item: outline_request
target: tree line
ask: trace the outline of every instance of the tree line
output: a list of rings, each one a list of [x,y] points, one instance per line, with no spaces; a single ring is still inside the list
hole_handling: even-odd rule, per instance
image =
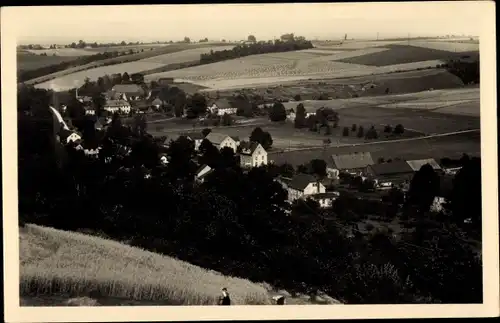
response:
[[[207,64],[232,59],[252,55],[279,52],[283,52],[307,49],[313,48],[314,47],[311,42],[301,38],[293,38],[295,39],[279,40],[249,44],[241,44],[236,46],[230,50],[214,51],[210,51],[210,53],[201,54],[200,59],[200,64]]]
[[[430,216],[423,206],[416,212],[414,206],[396,213],[415,219],[421,226],[417,233],[404,233],[397,239],[386,232],[374,230],[367,234],[349,237],[337,223],[343,218],[385,211],[386,207],[378,202],[379,208],[353,196],[342,196],[335,201],[333,208],[325,210],[299,201],[290,206],[286,203],[287,193],[274,179],[284,172],[292,172],[289,168],[271,165],[245,171],[240,168],[237,157],[230,148],[219,150],[206,141],[196,154],[193,142],[183,137],[171,142],[168,148],[143,130],[125,127],[116,115],[107,130],[97,131],[92,127],[82,129],[84,140],[97,136],[102,148],[98,158],[87,157],[71,145],[62,146],[60,155],[55,153],[53,121],[46,106],[50,96],[47,91],[30,88],[19,97],[18,109],[33,112],[19,117],[19,195],[20,221],[45,225],[67,230],[89,229],[117,240],[128,239],[132,245],[179,258],[223,273],[269,283],[288,290],[322,290],[346,303],[357,304],[422,302],[469,303],[482,301],[481,264],[464,244],[458,243],[448,224],[444,221],[445,230],[428,230],[426,218]],[[480,169],[476,161],[470,161],[457,176],[452,220],[464,213],[482,214],[477,201]],[[216,169],[200,184],[195,179],[196,169],[206,161]],[[429,184],[425,171],[423,175],[415,178],[414,191],[433,190],[434,184]],[[262,130],[255,130],[250,139],[272,144],[272,139]],[[424,205],[429,199],[412,192],[415,197],[410,204]],[[169,164],[163,165],[158,157],[163,154],[168,155]],[[123,150],[123,146],[131,147],[131,151]],[[440,251],[427,251],[439,247]],[[409,247],[409,242],[419,248]]]

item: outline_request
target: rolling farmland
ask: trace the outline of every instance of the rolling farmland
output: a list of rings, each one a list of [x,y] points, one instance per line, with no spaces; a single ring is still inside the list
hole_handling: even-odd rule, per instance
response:
[[[17,71],[21,71],[34,70],[39,68],[56,64],[67,61],[75,60],[75,56],[42,56],[33,54],[25,53],[19,53],[18,51],[17,58]]]
[[[26,51],[28,52],[36,55],[45,54],[48,56],[68,56],[72,57],[77,56],[81,56],[94,55],[96,52],[91,51],[90,49],[68,48],[60,48],[56,49],[43,49],[31,50],[27,49]]]
[[[163,64],[165,65],[181,63],[198,60],[200,59],[200,55],[208,53],[212,51],[230,50],[235,46],[217,46],[215,47],[207,47],[191,49],[183,50],[178,52],[161,55],[156,56],[138,61],[139,62],[147,62]]]

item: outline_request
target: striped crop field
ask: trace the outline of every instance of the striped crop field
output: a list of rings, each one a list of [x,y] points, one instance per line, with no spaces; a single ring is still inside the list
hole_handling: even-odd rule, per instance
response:
[[[147,302],[153,302],[157,305],[215,305],[222,285],[231,291],[232,300],[236,305],[267,304],[271,303],[267,291],[262,285],[253,283],[247,280],[225,276],[216,272],[204,269],[179,260],[133,247],[114,241],[72,232],[68,232],[34,225],[27,225],[20,229],[20,298],[40,298],[58,295],[71,295],[81,297],[96,295],[101,299],[114,298]]]

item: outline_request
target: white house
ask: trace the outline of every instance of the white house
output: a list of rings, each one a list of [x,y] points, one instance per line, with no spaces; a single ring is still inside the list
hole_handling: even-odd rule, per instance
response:
[[[197,171],[195,174],[195,180],[200,183],[203,183],[207,175],[208,175],[214,171],[210,166],[206,165],[202,165]]]
[[[183,136],[184,136],[193,141],[195,145],[195,149],[197,152],[202,142],[205,137],[201,132],[192,132],[190,133],[185,133],[180,135]]]
[[[85,110],[85,115],[95,115],[95,109],[92,107],[89,106],[84,108]]]
[[[136,84],[118,84],[113,87],[111,91],[117,95],[119,95],[128,101],[131,100],[138,100],[145,97],[146,93],[143,88]]]
[[[130,113],[131,109],[131,104],[124,100],[108,100],[105,104],[103,108],[106,112],[107,111],[111,113],[115,113],[116,112],[126,114]]]
[[[228,115],[236,114],[237,110],[237,108],[233,107],[230,102],[226,99],[219,99],[214,102],[208,105],[207,109],[212,113],[216,113],[217,115],[221,116],[225,114],[230,114]]]
[[[227,147],[232,148],[236,153],[237,149],[237,142],[232,138],[231,137],[224,134],[219,133],[211,132],[204,138],[209,141],[220,150],[221,149],[225,147]]]
[[[288,201],[292,202],[297,199],[305,199],[312,196],[312,195],[326,192],[326,188],[322,183],[318,181],[316,177],[308,174],[304,174],[297,174],[292,178],[286,178],[282,177],[279,181],[288,192]]]
[[[257,167],[268,164],[268,155],[266,151],[260,143],[253,142],[249,143],[245,142],[241,144],[240,151],[240,163],[242,167]]]

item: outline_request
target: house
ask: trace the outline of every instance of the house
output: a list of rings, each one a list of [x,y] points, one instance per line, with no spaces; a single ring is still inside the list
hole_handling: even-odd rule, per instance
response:
[[[406,161],[413,170],[415,172],[419,171],[422,166],[428,164],[436,171],[441,172],[442,170],[441,166],[433,159],[432,158],[430,159],[426,159],[414,160]]]
[[[219,150],[225,147],[227,147],[232,148],[236,153],[237,149],[237,142],[232,138],[231,137],[224,134],[214,132],[210,132],[205,138],[206,139],[219,149]]]
[[[313,176],[308,174],[299,173],[301,174],[297,174],[292,178],[286,178],[282,177],[279,181],[282,185],[288,192],[288,201],[292,202],[297,199],[310,197],[315,194],[324,193],[326,192],[326,187]]]
[[[203,183],[207,175],[211,174],[214,170],[209,166],[205,164],[206,165],[203,165],[196,171],[195,176],[195,180],[200,183]]]
[[[239,137],[237,136],[230,136],[232,140],[233,139],[236,143],[236,147],[239,147],[241,142]]]
[[[260,143],[253,142],[247,143],[249,142],[243,142],[240,147],[240,163],[242,167],[258,167],[262,165],[267,165],[268,162],[267,153]]]
[[[123,95],[125,100],[137,100],[144,97],[146,93],[142,87],[136,84],[117,84],[112,88],[112,92],[113,92],[118,95]]]
[[[367,174],[376,179],[379,184],[390,182],[394,184],[399,184],[412,179],[414,171],[406,161],[395,160],[397,161],[369,165],[366,170]]]
[[[331,156],[331,164],[327,169],[327,173],[331,176],[336,176],[330,178],[336,178],[340,172],[347,172],[353,174],[359,174],[363,173],[367,166],[375,164],[374,163],[372,156],[370,152],[357,152],[349,154],[335,154]]]
[[[59,133],[60,142],[64,144],[67,144],[71,142],[79,143],[81,140],[81,136],[77,133],[73,131],[63,128],[62,127]]]
[[[131,109],[131,104],[124,100],[108,100],[105,104],[103,108],[106,112],[113,113],[117,112],[119,113],[126,114],[130,113]]]
[[[456,175],[457,173],[462,167],[445,167],[447,168],[443,168],[443,172],[446,174],[451,175]]]
[[[136,99],[138,100],[130,101],[131,110],[138,112],[140,111],[144,112],[148,112],[151,111],[152,105],[146,100],[140,99]]]
[[[184,133],[180,135],[183,136],[184,136],[194,142],[196,151],[198,150],[202,142],[205,137],[201,132],[192,132],[190,133]]]
[[[227,114],[231,115],[232,114],[236,114],[237,110],[237,108],[233,107],[230,101],[226,99],[219,99],[215,101],[210,103],[207,107],[207,108],[211,113],[215,113],[220,116]]]

